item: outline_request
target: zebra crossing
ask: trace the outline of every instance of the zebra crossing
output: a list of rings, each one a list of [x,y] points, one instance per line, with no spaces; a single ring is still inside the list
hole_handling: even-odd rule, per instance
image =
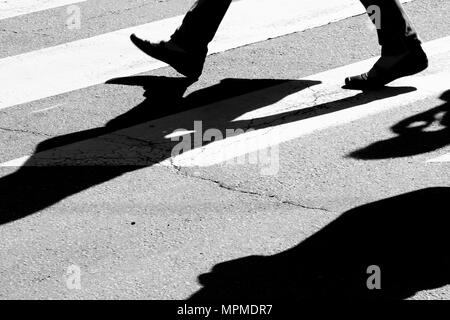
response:
[[[2,0],[0,3],[0,20],[5,19],[11,18],[32,13],[50,9],[84,2],[87,0]]]
[[[362,7],[358,0],[235,0],[212,44],[202,77],[179,96],[177,85],[184,81],[165,65],[142,54],[128,41],[131,33],[153,40],[167,39],[184,17],[163,10],[142,23],[143,5],[170,7],[185,1],[122,0],[115,8],[111,0],[0,0],[0,90],[0,298],[37,299],[185,299],[209,284],[200,274],[222,272],[230,262],[234,273],[239,263],[261,256],[265,262],[285,252],[309,263],[315,251],[325,258],[317,270],[340,270],[353,262],[330,259],[322,244],[329,243],[339,257],[340,243],[356,243],[358,250],[349,247],[349,254],[364,258],[372,252],[413,252],[412,260],[439,267],[445,242],[441,240],[439,213],[445,212],[445,192],[433,193],[435,187],[448,187],[449,133],[450,28],[432,33],[423,26],[433,21],[418,19],[428,39],[423,43],[431,64],[424,72],[394,81],[384,89],[366,92],[341,88],[345,77],[368,70],[378,58],[363,44]],[[82,31],[59,38],[54,36],[60,26],[44,27],[49,14],[61,15],[50,21],[63,20],[67,7],[78,6],[92,11],[89,17],[82,16]],[[449,298],[450,287],[415,287],[422,281],[411,276],[408,298]],[[447,0],[408,0],[415,15],[426,14],[425,2],[442,3]],[[118,19],[130,16],[117,30],[85,27]],[[362,47],[346,51],[335,45],[348,30],[355,32],[344,40]],[[19,32],[29,32],[23,39],[40,39],[22,48],[20,43],[5,45],[5,39],[22,39]],[[318,277],[317,289],[326,292],[328,277]],[[82,275],[75,289],[72,282],[73,269]],[[431,197],[419,197],[423,188],[431,190]],[[37,16],[39,21],[35,27],[17,25],[32,23]],[[310,247],[317,233],[320,245]],[[339,242],[347,232],[351,241]],[[446,280],[430,273],[431,280]],[[337,219],[337,228],[326,228]],[[373,246],[364,254],[366,244]],[[445,282],[430,281],[435,286]]]
[[[0,60],[0,82],[2,86],[0,94],[0,110],[12,106],[40,99],[102,83],[112,78],[122,77],[160,68],[166,65],[156,60],[151,59],[135,49],[129,40],[129,35],[133,33],[152,40],[166,39],[180,25],[183,16],[176,16],[139,26],[124,29],[56,46],[5,58]],[[210,46],[209,54],[218,53],[271,38],[305,30],[363,13],[362,5],[352,0],[334,2],[306,0],[301,2],[294,0],[281,0],[276,3],[271,0],[247,0],[233,3],[215,39]],[[29,11],[37,7],[37,3],[48,4],[48,1],[26,1],[30,7]],[[247,13],[257,6],[258,10],[249,17]],[[56,1],[53,5],[66,3]]]
[[[449,153],[447,154],[446,154],[442,156],[432,159],[426,162],[431,163],[435,163],[446,162],[450,162],[450,153]]]
[[[182,15],[157,21],[59,45],[0,59],[0,109],[5,109],[46,98],[100,84],[113,78],[128,76],[164,67],[164,63],[149,58],[133,47],[127,37],[132,33],[155,40],[166,39],[181,22]],[[242,152],[252,152],[256,145],[260,148],[265,148],[285,142],[313,132],[346,123],[435,95],[445,91],[450,74],[450,36],[424,44],[434,67],[422,74],[393,82],[396,87],[414,86],[416,90],[400,95],[374,101],[350,108],[259,130],[255,133],[241,135],[233,139],[226,139],[161,162],[163,164],[176,163],[182,166],[212,165],[218,161],[215,156],[219,150],[228,148],[239,151],[228,153],[228,158],[240,156]],[[218,53],[275,37],[305,30],[363,13],[362,8],[356,1],[348,0],[338,2],[282,0],[276,2],[269,0],[248,0],[234,2],[210,49],[210,54]],[[310,88],[296,92],[267,107],[242,115],[234,121],[259,119],[289,112],[293,113],[357,96],[359,92],[340,89],[343,77],[369,68],[374,62],[375,58],[320,73],[301,80],[321,83]],[[52,1],[26,0],[16,2],[2,2],[2,19],[80,2],[59,0]],[[32,165],[52,165],[50,159],[57,156],[58,152],[47,151],[34,155]],[[29,165],[30,155],[1,163],[1,167]],[[84,164],[95,165],[98,154],[85,152]],[[266,144],[253,144],[251,136],[255,139],[262,136],[267,137]],[[57,103],[37,111],[50,111],[61,106]],[[259,10],[250,17],[246,13],[257,5]],[[446,162],[447,155],[428,162]],[[244,99],[252,99],[261,92],[255,92]],[[228,104],[239,104],[240,97]],[[147,134],[148,141],[152,142],[152,134]],[[316,99],[317,92],[320,92],[320,98]]]

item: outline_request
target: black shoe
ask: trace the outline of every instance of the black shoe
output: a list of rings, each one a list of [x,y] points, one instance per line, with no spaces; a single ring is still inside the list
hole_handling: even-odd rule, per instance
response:
[[[134,34],[132,34],[129,39],[142,51],[148,55],[156,59],[166,63],[188,78],[195,80],[199,78],[202,72],[204,63],[206,57],[206,53],[202,54],[192,54],[183,49],[179,46],[170,41],[166,42],[153,43],[139,38]]]
[[[390,66],[383,66],[385,57],[382,56],[370,71],[356,76],[346,78],[344,88],[353,89],[374,89],[382,87],[391,82],[399,78],[416,74],[424,70],[428,67],[428,58],[420,45],[416,45],[413,49],[398,58],[396,62]],[[397,57],[390,57],[394,59]]]

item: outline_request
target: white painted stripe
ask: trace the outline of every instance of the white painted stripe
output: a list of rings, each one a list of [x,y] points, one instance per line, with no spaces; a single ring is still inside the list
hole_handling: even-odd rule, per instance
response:
[[[342,100],[356,96],[360,91],[341,89],[342,81],[346,76],[366,70],[374,63],[375,59],[371,59],[311,76],[302,80],[322,81],[322,83],[294,93],[266,107],[230,119],[228,113],[239,115],[243,102],[257,105],[266,96],[269,100],[286,86],[293,85],[288,83],[235,98],[215,103],[205,107],[181,113],[115,132],[98,138],[87,140],[33,155],[20,158],[1,164],[1,167],[69,165],[153,165],[152,157],[160,151],[153,146],[158,144],[164,147],[164,142],[172,148],[175,143],[166,138],[168,128],[172,128],[174,132],[191,130],[194,120],[201,119],[204,124],[203,131],[214,128],[223,128],[227,123],[261,118],[309,108],[335,102],[331,107],[338,107]],[[275,126],[271,126],[215,142],[186,152],[171,159],[163,153],[164,159],[158,159],[159,163],[163,165],[192,166],[207,166],[219,163],[266,148],[275,147],[279,144],[327,128],[340,125],[433,96],[438,96],[448,89],[448,80],[450,76],[450,36],[424,44],[433,67],[428,71],[415,76],[397,80],[391,85],[397,87],[415,87],[417,90],[365,103],[344,109],[304,119],[295,120],[295,115],[291,113],[292,120]]]
[[[195,131],[191,130],[178,130],[170,134],[165,136],[166,139],[170,139],[187,135],[193,133],[195,133]]]
[[[30,158],[30,156],[26,156],[6,162],[2,164],[0,164],[0,167],[19,167],[25,165],[25,164]]]
[[[438,157],[434,159],[428,160],[427,163],[437,163],[450,162],[450,153],[446,154],[442,156]]]
[[[163,162],[162,164],[169,166],[174,165],[182,167],[199,166],[208,166],[228,161],[234,158],[260,151],[311,133],[331,127],[337,126],[401,106],[407,105],[431,96],[438,96],[448,89],[448,79],[450,79],[450,36],[426,44],[425,48],[432,58],[431,63],[435,64],[434,73],[426,73],[397,80],[391,84],[396,87],[413,87],[417,90],[391,97],[373,101],[354,107],[314,117],[262,129],[222,140],[190,151]],[[306,78],[304,80],[318,80],[323,83],[291,95],[272,105],[243,115],[235,120],[250,120],[312,107],[352,97],[359,93],[351,90],[345,90],[341,88],[343,79],[348,75],[355,74],[372,66],[376,59],[371,59],[329,71]]]
[[[63,106],[65,104],[56,104],[56,105],[42,109],[30,112],[33,114],[40,113],[52,110],[59,107]]]
[[[0,61],[0,109],[36,100],[102,83],[112,78],[130,75],[163,67],[165,64],[150,58],[135,48],[129,41],[129,35],[134,32],[143,37],[154,40],[167,39],[182,21],[183,17],[179,16],[113,32],[53,47],[2,59]],[[247,0],[233,3],[215,39],[210,46],[210,53],[215,53],[271,38],[322,25],[365,12],[362,6],[357,0],[342,0],[338,1],[320,0]]]
[[[50,9],[63,6],[69,5],[77,3],[85,2],[87,0],[0,0],[0,20],[14,17],[27,14]]]

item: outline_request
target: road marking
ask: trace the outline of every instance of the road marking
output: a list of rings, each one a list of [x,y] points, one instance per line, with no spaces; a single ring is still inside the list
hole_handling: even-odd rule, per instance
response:
[[[0,20],[36,12],[73,4],[78,3],[84,2],[87,0],[0,0]]]
[[[60,103],[62,104],[57,104],[53,106],[38,110],[30,112],[33,114],[40,113],[41,113],[52,110],[59,107],[64,106],[64,104]]]
[[[448,80],[450,76],[450,36],[424,44],[429,56],[432,67],[427,71],[412,77],[400,79],[392,83],[384,98],[372,99],[360,95],[360,91],[341,89],[342,82],[345,77],[368,69],[377,58],[371,59],[324,72],[302,79],[306,81],[320,81],[321,83],[302,90],[298,89],[289,95],[282,95],[279,101],[273,103],[272,99],[282,92],[286,92],[286,87],[292,86],[291,82],[242,96],[222,101],[200,108],[184,112],[121,130],[96,138],[86,140],[3,163],[2,167],[72,165],[137,165],[148,166],[156,164],[171,166],[208,166],[224,162],[240,156],[276,146],[281,143],[327,128],[340,125],[421,100],[434,95],[438,96],[448,89]],[[193,122],[200,119],[203,124],[203,131],[214,128],[229,128],[241,122],[244,129],[251,120],[258,130],[248,132],[202,146],[171,158],[171,151],[176,143],[166,138],[180,136],[177,132],[192,132]],[[244,104],[251,106],[266,105],[264,107],[242,114],[242,108]],[[285,121],[273,122],[275,116],[279,119],[285,116]],[[165,145],[168,150],[162,151],[162,155],[156,156]],[[375,91],[372,95],[383,94],[383,91]],[[174,134],[166,134],[170,128]],[[271,122],[264,126],[264,121]]]
[[[427,161],[427,163],[439,163],[450,162],[450,153],[444,155]]]
[[[438,96],[448,89],[448,79],[450,79],[450,36],[425,44],[425,48],[429,54],[431,63],[434,67],[432,73],[425,73],[395,81],[390,85],[399,88],[403,87],[417,88],[413,91],[377,100],[352,107],[329,113],[258,130],[222,140],[187,152],[165,161],[161,164],[168,166],[192,167],[197,166],[209,166],[231,160],[235,158],[257,152],[317,131],[351,122],[375,114],[412,103],[434,95]],[[356,96],[358,92],[341,89],[343,79],[348,75],[355,74],[372,66],[376,59],[371,59],[328,71],[305,78],[305,80],[318,80],[323,83],[289,96],[274,104],[248,113],[241,116],[235,120],[251,120],[303,109],[322,106]],[[339,103],[336,104],[339,109]]]
[[[156,69],[166,65],[161,62],[149,58],[134,47],[129,40],[129,35],[134,32],[143,37],[154,40],[167,39],[182,21],[183,16],[178,16],[77,41],[1,59],[0,64],[0,109],[45,98],[102,83],[112,78],[126,76]],[[279,36],[315,27],[363,13],[365,8],[357,1],[353,0],[330,1],[326,0],[247,0],[233,3],[218,32],[215,39],[210,45],[210,53],[216,53]]]

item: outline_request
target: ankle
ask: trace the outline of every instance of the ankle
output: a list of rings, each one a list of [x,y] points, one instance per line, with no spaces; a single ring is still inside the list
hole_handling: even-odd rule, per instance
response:
[[[422,51],[421,41],[419,39],[415,38],[414,39],[408,40],[403,41],[397,44],[391,44],[383,45],[381,48],[381,55],[382,57],[387,56],[399,56],[407,54],[411,52],[412,52]]]
[[[186,42],[174,37],[172,37],[167,43],[171,45],[175,48],[178,48],[180,52],[181,51],[193,57],[200,57],[205,58],[207,54],[209,48],[198,45],[198,44]]]

